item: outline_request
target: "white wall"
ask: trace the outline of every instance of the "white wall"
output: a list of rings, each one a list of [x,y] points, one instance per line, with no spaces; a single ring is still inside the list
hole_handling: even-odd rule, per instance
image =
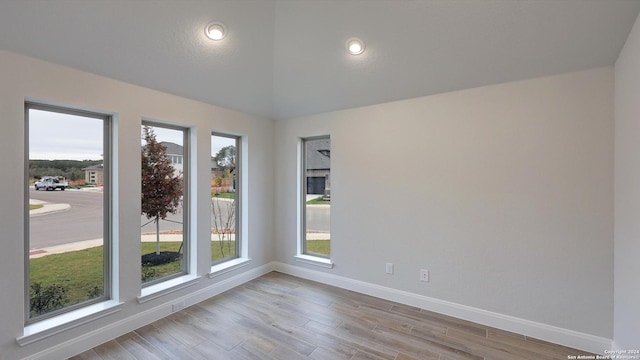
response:
[[[53,357],[62,358],[98,344],[113,336],[141,325],[164,313],[170,312],[172,300],[195,293],[205,294],[208,289],[239,275],[237,270],[213,279],[204,276],[199,284],[142,304],[137,304],[136,297],[140,295],[140,223],[140,129],[142,117],[175,122],[195,129],[199,172],[197,190],[198,203],[197,228],[198,247],[200,251],[198,273],[204,275],[209,271],[207,252],[210,237],[209,214],[210,134],[212,130],[237,134],[246,136],[248,147],[248,210],[249,216],[248,231],[250,264],[242,269],[242,273],[255,273],[275,256],[272,247],[273,222],[272,213],[274,180],[272,162],[273,121],[235,112],[18,55],[0,51],[0,150],[2,154],[0,177],[0,242],[2,246],[0,259],[0,359],[15,359],[25,357],[55,348],[57,352]],[[117,313],[23,347],[17,344],[16,337],[21,336],[23,328],[24,234],[23,191],[27,181],[24,177],[24,100],[28,98],[116,113],[118,125],[117,141],[119,179],[119,192],[115,196],[119,204],[120,301],[124,302],[123,309]],[[105,329],[105,334],[87,335],[92,330]],[[83,341],[73,343],[80,336]]]
[[[640,20],[637,20],[615,65],[615,276],[614,337],[615,345],[621,349],[640,349],[640,176]]]
[[[278,261],[369,283],[532,321],[609,340],[613,334],[613,71],[610,67],[474,89],[276,122],[277,193],[276,237]],[[296,180],[296,142],[299,137],[330,134],[332,141],[332,257],[336,267],[326,270],[295,262],[296,243]],[[430,269],[431,281],[427,284],[418,282],[419,268]],[[385,262],[395,263],[395,275],[385,275]]]
[[[139,157],[119,156],[120,250],[120,272],[122,311],[24,347],[18,346],[15,339],[23,333],[23,194],[16,190],[24,187],[24,137],[23,104],[26,97],[117,113],[119,154],[139,154],[140,118],[145,117],[177,122],[197,129],[197,153],[208,154],[210,129],[247,135],[249,147],[249,231],[251,264],[239,272],[256,273],[273,259],[298,267],[306,266],[293,261],[296,247],[296,145],[298,136],[332,135],[332,251],[336,267],[331,270],[315,270],[592,335],[611,339],[613,332],[613,70],[606,68],[499,85],[277,122],[246,115],[7,52],[0,52],[0,146],[2,170],[0,196],[0,274],[0,352],[3,358],[23,358],[55,347],[58,355],[71,354],[109,338],[85,334],[99,328],[112,335],[150,320],[154,315],[136,318],[157,308],[169,311],[172,300],[229,281],[238,271],[213,279],[203,278],[198,285],[140,305],[135,299],[139,294],[139,242],[126,240],[139,235]],[[616,298],[616,341],[630,348],[635,335],[625,333],[638,323],[638,308],[624,308],[626,292]],[[615,273],[638,273],[631,256],[639,250],[618,235],[616,260],[623,257]],[[627,147],[633,147],[633,108],[623,124],[619,117],[617,135]],[[197,162],[202,170],[197,189],[199,198],[207,198],[209,158],[203,155]],[[199,203],[198,238],[208,237],[208,203]],[[639,73],[623,55],[615,71],[627,77]],[[431,282],[422,285],[417,280],[420,267],[431,270]],[[625,190],[617,183],[618,199],[634,196],[629,184]],[[384,262],[396,263],[394,276],[384,274]],[[623,158],[630,165],[616,169],[631,171],[633,158]],[[629,220],[626,233],[631,240],[635,232]],[[202,258],[199,274],[207,273],[206,259]],[[629,87],[627,98],[636,90],[637,81]],[[633,283],[632,277],[621,284],[628,289]],[[619,318],[636,314],[627,323]],[[627,215],[636,213],[631,203]]]

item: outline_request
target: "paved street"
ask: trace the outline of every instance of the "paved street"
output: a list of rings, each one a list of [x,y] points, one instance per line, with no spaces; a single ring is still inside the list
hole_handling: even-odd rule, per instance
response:
[[[40,215],[30,216],[30,249],[37,249],[80,241],[97,239],[101,238],[103,233],[102,192],[70,190],[62,191],[40,191],[30,188],[30,198],[54,204],[64,203],[70,205],[70,209],[52,213],[47,213]],[[181,229],[181,224],[161,220],[161,231],[176,230]],[[143,232],[155,232],[155,225],[153,221],[142,229]],[[181,214],[168,216],[169,220],[182,222]],[[141,225],[150,221],[141,215]]]
[[[330,205],[306,205],[307,231],[329,232],[330,227]]]
[[[102,237],[102,192],[70,190],[62,191],[36,191],[30,187],[30,198],[54,204],[70,204],[69,209],[52,213],[30,216],[30,249],[38,249],[80,241],[98,239]],[[326,205],[307,206],[307,229],[311,231],[329,232],[330,207]],[[166,221],[161,221],[161,231],[178,230],[182,228],[182,224]],[[153,221],[141,228],[143,233],[155,232],[155,225]],[[170,215],[169,220],[182,222],[182,214]],[[141,225],[150,221],[141,216]]]
[[[72,205],[68,210],[34,216],[30,216],[30,249],[35,249],[67,243],[98,238],[102,237],[102,193],[96,192],[67,190],[63,191],[37,191],[30,187],[30,198],[56,204],[61,202]]]

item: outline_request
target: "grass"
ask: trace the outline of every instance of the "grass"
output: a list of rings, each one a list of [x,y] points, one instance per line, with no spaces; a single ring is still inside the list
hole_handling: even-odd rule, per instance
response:
[[[317,254],[327,256],[331,255],[330,254],[330,240],[307,240],[307,244],[306,249],[307,253]]]
[[[103,256],[102,246],[58,254],[54,254],[30,260],[30,283],[39,282],[44,286],[55,283],[61,284],[68,288],[68,306],[90,299],[90,294],[95,287],[102,288],[103,270]],[[212,261],[218,261],[235,253],[235,242],[226,243],[222,244],[225,250],[224,257],[221,251],[219,241],[211,241]],[[330,255],[330,240],[308,240],[307,245],[307,252],[326,256]],[[178,273],[180,269],[181,261],[174,262],[153,267],[156,275],[160,277]],[[180,246],[180,242],[161,242],[160,251],[177,251]],[[155,242],[143,242],[141,246],[142,254],[150,253],[155,251]]]
[[[211,243],[211,256],[212,262],[218,261],[230,257],[230,254],[235,254],[235,242],[227,242],[213,241]],[[156,273],[156,278],[172,275],[181,272],[181,260],[169,263],[146,268],[152,268]],[[160,251],[172,251],[177,252],[180,246],[180,242],[161,242]],[[142,242],[142,255],[155,252],[156,242]]]
[[[211,257],[213,262],[218,262],[223,259],[233,257],[235,257],[235,241],[211,241],[211,251],[212,255]]]
[[[228,199],[235,199],[236,192],[227,192],[215,193],[213,190],[211,194],[213,196],[211,197],[216,197]]]
[[[330,205],[330,201],[323,200],[323,198],[324,197],[320,196],[319,197],[312,199],[306,202],[307,205],[316,205],[323,204],[321,205],[327,204],[325,205]]]
[[[38,209],[43,207],[43,205],[39,204],[29,204],[29,210],[33,210]]]
[[[181,272],[182,261],[175,261],[172,262],[155,266],[151,266],[145,267],[148,269],[152,267],[156,274],[155,278],[158,278],[175,274]],[[160,242],[160,252],[168,251],[177,252],[179,251],[181,242]],[[154,253],[156,250],[156,242],[142,242],[141,253],[142,255],[150,253]],[[152,279],[146,279],[149,280],[154,280]]]
[[[30,279],[31,283],[38,282],[45,286],[50,284],[57,283],[62,285],[68,288],[69,305],[77,303],[88,299],[90,293],[95,286],[102,288],[103,270],[103,265],[102,246],[60,254],[56,254],[30,260]]]
[[[90,298],[89,294],[95,287],[102,288],[103,270],[103,256],[102,246],[82,250],[50,255],[30,260],[30,283],[39,282],[44,286],[55,283],[61,284],[68,288],[69,306],[86,300]],[[174,262],[153,267],[156,275],[160,277],[171,275],[180,272],[181,261]],[[223,259],[219,241],[211,241],[212,261]],[[177,251],[180,246],[180,242],[160,242],[160,251]],[[141,246],[141,254],[147,254],[155,251],[155,242],[143,242]],[[235,253],[235,242],[231,242],[228,249],[227,244],[223,244],[225,251],[225,257]]]

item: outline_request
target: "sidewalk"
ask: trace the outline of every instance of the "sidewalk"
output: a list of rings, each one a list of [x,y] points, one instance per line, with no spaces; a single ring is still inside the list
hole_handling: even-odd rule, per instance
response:
[[[99,246],[103,245],[103,239],[95,239],[91,240],[86,240],[37,249],[30,249],[30,258],[37,258],[53,254],[58,254],[72,251],[76,251]],[[163,242],[175,242],[182,241],[182,234],[161,234],[160,241]],[[140,236],[142,242],[156,242],[156,234],[144,234]]]
[[[43,257],[48,255],[57,254],[74,251],[82,250],[103,245],[103,239],[95,239],[91,240],[87,240],[69,243],[37,249],[30,249],[30,259]],[[177,242],[182,241],[182,234],[161,234],[160,239],[161,242]],[[156,234],[141,234],[141,242],[156,242]],[[216,234],[212,234],[212,241],[218,241],[218,238]],[[231,235],[231,240],[234,241],[234,234]]]
[[[29,199],[29,204],[34,205],[42,205],[42,207],[37,209],[32,210],[28,211],[30,216],[39,215],[66,210],[70,208],[70,204],[52,204],[47,202],[34,199]]]
[[[89,240],[75,242],[37,249],[30,250],[30,257],[31,259],[43,257],[49,255],[81,250],[103,245],[103,239],[95,239]],[[307,234],[307,240],[330,240],[330,234],[322,232],[311,232]],[[182,241],[182,234],[161,234],[160,241],[163,242],[175,242]],[[141,234],[141,242],[156,242],[156,234]],[[215,234],[211,234],[211,241],[218,241],[218,236]],[[235,242],[235,235],[231,233],[231,240]]]
[[[103,239],[93,239],[89,240],[75,242],[37,249],[30,250],[30,258],[38,258],[53,254],[58,254],[72,251],[76,251],[103,245]],[[29,199],[30,204],[39,205],[44,205],[40,208],[29,211],[30,216],[34,216],[66,210],[70,208],[70,204],[52,204],[41,200]],[[330,233],[326,232],[321,232],[311,231],[306,234],[306,240],[330,240]],[[175,242],[182,241],[182,234],[161,234],[160,241]],[[155,233],[143,233],[141,236],[141,242],[156,242],[156,237]],[[219,239],[217,234],[211,234],[211,241],[218,241]],[[320,195],[307,195],[308,199],[316,198]],[[235,234],[231,234],[231,240],[235,241]],[[229,201],[233,201],[230,199],[224,199],[222,198],[218,200]],[[93,189],[84,191],[97,191]],[[327,205],[315,205],[318,206],[329,206]]]
[[[57,254],[85,249],[100,246],[103,244],[103,239],[96,239],[92,240],[88,240],[75,242],[53,246],[39,249],[31,249],[29,254],[29,258],[31,259],[43,257],[48,255]]]

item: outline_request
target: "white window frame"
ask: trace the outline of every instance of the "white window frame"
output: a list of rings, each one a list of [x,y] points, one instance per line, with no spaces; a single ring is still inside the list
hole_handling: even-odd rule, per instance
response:
[[[183,156],[186,156],[188,160],[183,166],[182,174],[184,187],[183,194],[183,247],[184,251],[181,272],[150,281],[146,283],[141,283],[141,294],[137,299],[139,303],[143,303],[168,293],[176,291],[199,282],[196,265],[196,247],[191,235],[193,230],[191,228],[194,223],[191,218],[192,208],[195,204],[192,200],[191,188],[192,188],[191,164],[195,162],[195,156],[191,156],[192,139],[195,137],[194,130],[187,126],[162,121],[153,119],[143,118],[140,129],[145,126],[155,127],[183,131]]]
[[[294,259],[299,262],[311,265],[327,268],[333,268],[334,264],[331,258],[331,254],[327,257],[306,253],[306,197],[307,193],[306,174],[306,156],[305,145],[307,141],[323,139],[331,139],[331,135],[321,135],[319,136],[304,137],[298,139],[298,147],[297,151],[298,157],[297,161],[298,165],[298,169],[297,174],[298,178],[297,185],[298,205],[297,212],[297,222],[298,232],[297,251]]]
[[[26,99],[24,107],[25,132],[24,136],[25,170],[25,179],[28,179],[29,147],[29,110],[39,110],[94,118],[103,120],[103,144],[104,178],[103,204],[104,208],[103,233],[103,296],[76,304],[32,318],[30,316],[30,269],[29,244],[30,238],[29,205],[29,187],[25,186],[24,205],[24,235],[24,268],[24,324],[23,334],[15,339],[21,347],[64,331],[112,314],[121,310],[122,305],[119,301],[118,278],[119,274],[118,263],[117,221],[118,215],[118,204],[112,200],[117,191],[117,139],[114,135],[117,131],[117,116],[112,113],[102,112],[71,106],[61,105],[39,100]]]
[[[248,253],[248,245],[247,236],[248,232],[247,223],[247,213],[248,209],[247,202],[247,164],[248,144],[247,137],[242,135],[213,130],[210,135],[235,139],[236,143],[236,193],[236,232],[235,236],[236,248],[236,257],[211,263],[209,278],[213,278],[245,266],[251,262]],[[212,228],[211,223],[208,228]]]

